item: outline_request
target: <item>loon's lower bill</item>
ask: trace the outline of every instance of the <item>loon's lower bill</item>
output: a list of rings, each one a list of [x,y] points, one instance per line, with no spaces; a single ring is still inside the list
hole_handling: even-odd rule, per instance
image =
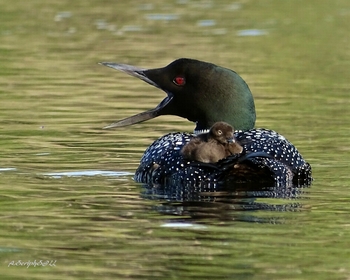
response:
[[[208,131],[216,122],[226,122],[235,128],[234,138],[239,142],[244,150],[240,153],[235,153],[215,163],[204,163],[186,159],[181,152],[183,148],[195,135],[187,133],[171,133],[161,137],[147,148],[135,173],[135,180],[152,186],[168,184],[194,186],[213,184],[216,189],[216,183],[224,181],[244,183],[250,182],[257,183],[267,182],[271,184],[284,186],[291,185],[308,185],[312,182],[311,171],[311,166],[306,162],[298,151],[286,138],[271,130],[254,128],[256,118],[254,100],[249,88],[243,79],[234,71],[209,63],[192,59],[183,58],[174,61],[164,68],[150,69],[143,69],[129,65],[104,62],[100,64],[125,72],[165,91],[167,96],[156,108],[111,124],[105,128],[121,127],[145,121],[161,115],[175,115],[185,118],[196,123],[195,131]]]

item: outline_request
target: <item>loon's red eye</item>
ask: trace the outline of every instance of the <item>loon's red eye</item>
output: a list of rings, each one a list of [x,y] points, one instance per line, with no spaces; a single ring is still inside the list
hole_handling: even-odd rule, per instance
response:
[[[173,81],[175,85],[180,86],[186,85],[185,84],[186,82],[184,77],[180,76],[176,76]]]

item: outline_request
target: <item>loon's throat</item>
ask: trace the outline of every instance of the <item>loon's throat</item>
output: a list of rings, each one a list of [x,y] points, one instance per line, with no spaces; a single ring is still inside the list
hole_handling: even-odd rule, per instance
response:
[[[204,129],[196,130],[196,129],[192,132],[196,135],[200,135],[201,134],[208,133],[209,131],[209,129]]]

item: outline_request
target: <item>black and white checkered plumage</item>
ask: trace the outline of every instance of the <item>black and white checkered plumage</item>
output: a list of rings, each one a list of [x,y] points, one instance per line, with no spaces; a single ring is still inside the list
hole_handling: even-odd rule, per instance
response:
[[[239,166],[235,166],[239,155],[233,155],[213,165],[209,165],[197,164],[183,159],[180,150],[195,135],[186,133],[171,133],[161,137],[148,147],[141,159],[140,165],[135,174],[135,181],[150,184],[162,184],[170,180],[174,183],[182,184],[187,183],[196,185],[205,183],[222,181],[228,179],[232,181],[245,181],[256,180],[255,173],[266,174],[266,176],[259,176],[263,181],[269,178],[276,184],[287,184],[291,182],[298,184],[308,184],[311,180],[311,167],[302,157],[298,151],[286,138],[272,130],[262,129],[253,129],[246,131],[236,131],[235,136],[238,142],[240,142],[244,149],[244,153],[252,153],[263,152],[271,157],[255,157],[249,158],[245,161],[254,168],[244,172],[244,175],[240,174]]]

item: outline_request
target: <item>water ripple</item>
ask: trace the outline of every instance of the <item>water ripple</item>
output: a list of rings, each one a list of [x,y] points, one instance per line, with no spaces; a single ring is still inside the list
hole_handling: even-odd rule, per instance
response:
[[[55,178],[69,177],[73,177],[92,176],[99,176],[118,177],[132,175],[133,175],[133,173],[121,171],[112,171],[92,170],[83,170],[81,171],[61,172],[45,173],[42,175],[49,176]]]
[[[146,17],[146,19],[151,20],[162,20],[166,21],[177,20],[179,19],[179,15],[175,14],[147,14]]]
[[[13,171],[17,169],[15,168],[0,168],[0,172],[9,171]]]
[[[203,229],[207,228],[206,226],[202,225],[195,224],[191,223],[177,222],[168,222],[170,223],[165,223],[161,225],[161,227],[176,228],[186,228],[199,229]]]
[[[258,36],[267,35],[268,33],[267,31],[258,29],[248,29],[244,30],[241,30],[237,32],[237,35],[240,36]]]

